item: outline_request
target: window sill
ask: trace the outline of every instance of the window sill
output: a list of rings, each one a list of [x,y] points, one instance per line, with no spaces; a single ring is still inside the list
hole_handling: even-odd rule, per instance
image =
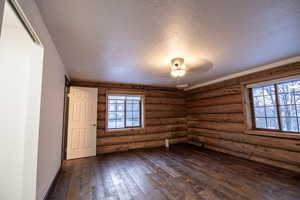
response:
[[[257,135],[273,137],[285,138],[300,139],[300,133],[298,134],[293,133],[289,132],[280,132],[270,131],[254,130],[249,130],[245,131],[246,134],[253,135]]]

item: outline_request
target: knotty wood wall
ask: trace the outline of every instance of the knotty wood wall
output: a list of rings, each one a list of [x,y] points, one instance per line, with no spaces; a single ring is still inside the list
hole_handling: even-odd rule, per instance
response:
[[[203,144],[206,148],[230,154],[252,160],[292,170],[300,172],[300,140],[296,138],[281,138],[273,136],[250,135],[245,133],[245,120],[243,110],[242,86],[241,83],[248,82],[256,82],[269,79],[273,79],[285,76],[300,74],[300,62],[299,62],[263,71],[213,84],[192,90],[187,92],[187,112],[188,134],[188,142],[195,144]]]
[[[98,112],[97,135],[97,153],[99,154],[120,151],[125,151],[131,149],[153,147],[165,145],[165,140],[166,138],[170,139],[170,143],[187,142],[186,125],[186,109],[185,96],[183,92],[173,88],[157,87],[137,85],[101,83],[97,83],[78,81],[72,81],[72,85],[76,86],[93,87],[98,87]],[[106,123],[106,96],[108,90],[118,90],[142,92],[144,93],[145,106],[144,109],[144,128],[140,129],[135,129],[115,131],[108,131],[105,129]]]

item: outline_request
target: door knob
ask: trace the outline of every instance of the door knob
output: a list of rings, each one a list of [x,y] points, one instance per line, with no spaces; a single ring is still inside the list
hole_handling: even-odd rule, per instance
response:
[[[97,124],[92,124],[92,126],[97,126]]]

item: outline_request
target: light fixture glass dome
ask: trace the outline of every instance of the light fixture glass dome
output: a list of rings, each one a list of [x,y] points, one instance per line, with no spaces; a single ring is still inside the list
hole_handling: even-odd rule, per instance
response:
[[[175,58],[171,60],[171,76],[175,78],[179,78],[184,76],[186,73],[186,67],[184,63],[184,59],[182,58]]]
[[[181,70],[178,69],[171,71],[171,76],[175,77],[176,78],[184,76],[186,73],[186,71],[185,70]]]

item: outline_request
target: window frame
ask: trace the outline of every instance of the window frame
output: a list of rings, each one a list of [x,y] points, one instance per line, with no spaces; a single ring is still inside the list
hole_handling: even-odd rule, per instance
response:
[[[140,92],[130,91],[108,91],[106,94],[106,112],[105,127],[106,131],[110,132],[113,131],[123,131],[137,129],[143,129],[144,127],[144,93]],[[126,102],[125,100],[124,115],[125,115],[124,118],[125,122],[124,123],[124,128],[108,128],[108,121],[109,123],[108,117],[109,113],[108,109],[109,105],[109,96],[140,96],[140,115],[139,117],[140,121],[140,125],[138,126],[126,126]]]
[[[279,76],[267,79],[264,78],[259,80],[253,81],[249,81],[241,82],[243,102],[244,115],[245,123],[245,133],[252,135],[261,135],[274,137],[293,138],[300,138],[300,128],[299,132],[287,131],[282,130],[282,124],[280,114],[280,106],[278,98],[278,93],[276,85],[282,83],[292,81],[290,82],[300,79],[300,74],[293,74],[291,75],[283,76]],[[257,87],[267,86],[268,85],[275,85],[275,92],[276,104],[278,124],[278,129],[256,128],[255,123],[255,119],[254,108],[253,103],[252,88]]]

